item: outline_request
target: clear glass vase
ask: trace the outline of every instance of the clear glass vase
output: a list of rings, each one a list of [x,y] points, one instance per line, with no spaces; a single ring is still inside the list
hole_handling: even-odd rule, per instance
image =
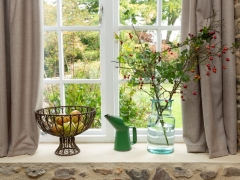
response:
[[[169,154],[174,152],[175,132],[175,119],[173,115],[172,114],[172,104],[173,100],[169,100],[168,104],[164,111],[163,112],[161,117],[159,117],[157,112],[156,105],[160,105],[159,104],[164,108],[166,104],[165,100],[159,100],[152,99],[152,111],[151,115],[148,116],[148,124],[147,145],[147,150],[152,153],[157,154]],[[161,120],[163,120],[163,124],[162,125]]]

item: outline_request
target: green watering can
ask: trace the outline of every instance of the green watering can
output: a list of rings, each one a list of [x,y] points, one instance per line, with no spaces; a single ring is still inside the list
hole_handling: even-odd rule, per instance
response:
[[[127,151],[131,150],[131,145],[135,144],[137,142],[137,138],[136,127],[126,126],[124,123],[123,119],[119,117],[115,116],[113,116],[108,114],[104,116],[112,125],[115,129],[116,131],[114,147],[114,150],[119,151]],[[130,141],[129,128],[132,128],[133,130],[133,142]]]

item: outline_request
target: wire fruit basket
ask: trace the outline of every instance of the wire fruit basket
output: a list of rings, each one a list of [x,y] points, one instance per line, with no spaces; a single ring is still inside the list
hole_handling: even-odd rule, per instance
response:
[[[84,106],[60,106],[56,107],[51,107],[40,109],[35,111],[35,115],[36,119],[38,125],[42,131],[55,136],[60,137],[59,142],[60,140],[59,146],[55,152],[56,155],[63,156],[69,156],[74,155],[80,153],[80,149],[78,147],[75,142],[75,137],[73,136],[80,134],[90,128],[94,120],[96,113],[95,108]]]

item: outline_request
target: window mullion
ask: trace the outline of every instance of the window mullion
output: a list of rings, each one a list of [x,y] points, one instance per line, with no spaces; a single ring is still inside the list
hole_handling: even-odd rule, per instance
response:
[[[102,92],[102,110],[101,115],[102,113],[102,127],[106,134],[106,137],[104,141],[109,142],[113,142],[114,140],[114,130],[112,126],[106,119],[104,116],[106,114],[114,114],[114,95],[115,93],[113,89],[114,83],[113,75],[114,67],[114,63],[112,62],[114,57],[113,52],[114,52],[113,39],[114,35],[113,22],[113,5],[114,1],[102,0],[103,12],[102,16],[101,31],[101,55],[102,67],[101,76],[102,84],[101,88]]]
[[[60,87],[60,98],[61,106],[64,106],[65,104],[65,92],[63,80],[64,76],[64,63],[63,46],[63,38],[61,29],[62,21],[62,0],[58,0],[60,1],[57,1],[57,24],[58,42],[58,49],[59,67],[59,73],[60,83],[59,81]]]

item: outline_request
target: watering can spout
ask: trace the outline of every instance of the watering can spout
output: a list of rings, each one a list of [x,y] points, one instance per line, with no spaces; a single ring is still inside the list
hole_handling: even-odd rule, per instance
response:
[[[115,116],[113,116],[108,114],[106,115],[105,116],[105,117],[111,124],[116,130],[117,131],[124,132],[128,131],[128,127],[126,126],[125,125],[123,119],[119,117]]]
[[[136,143],[137,141],[136,128],[134,127],[129,127],[125,125],[123,119],[117,116],[113,116],[113,115],[106,114],[104,117],[108,120],[115,129],[116,131],[115,137],[114,150],[119,151],[128,151],[131,149],[131,145]],[[132,128],[133,130],[133,140],[132,142],[130,141],[129,128]]]

